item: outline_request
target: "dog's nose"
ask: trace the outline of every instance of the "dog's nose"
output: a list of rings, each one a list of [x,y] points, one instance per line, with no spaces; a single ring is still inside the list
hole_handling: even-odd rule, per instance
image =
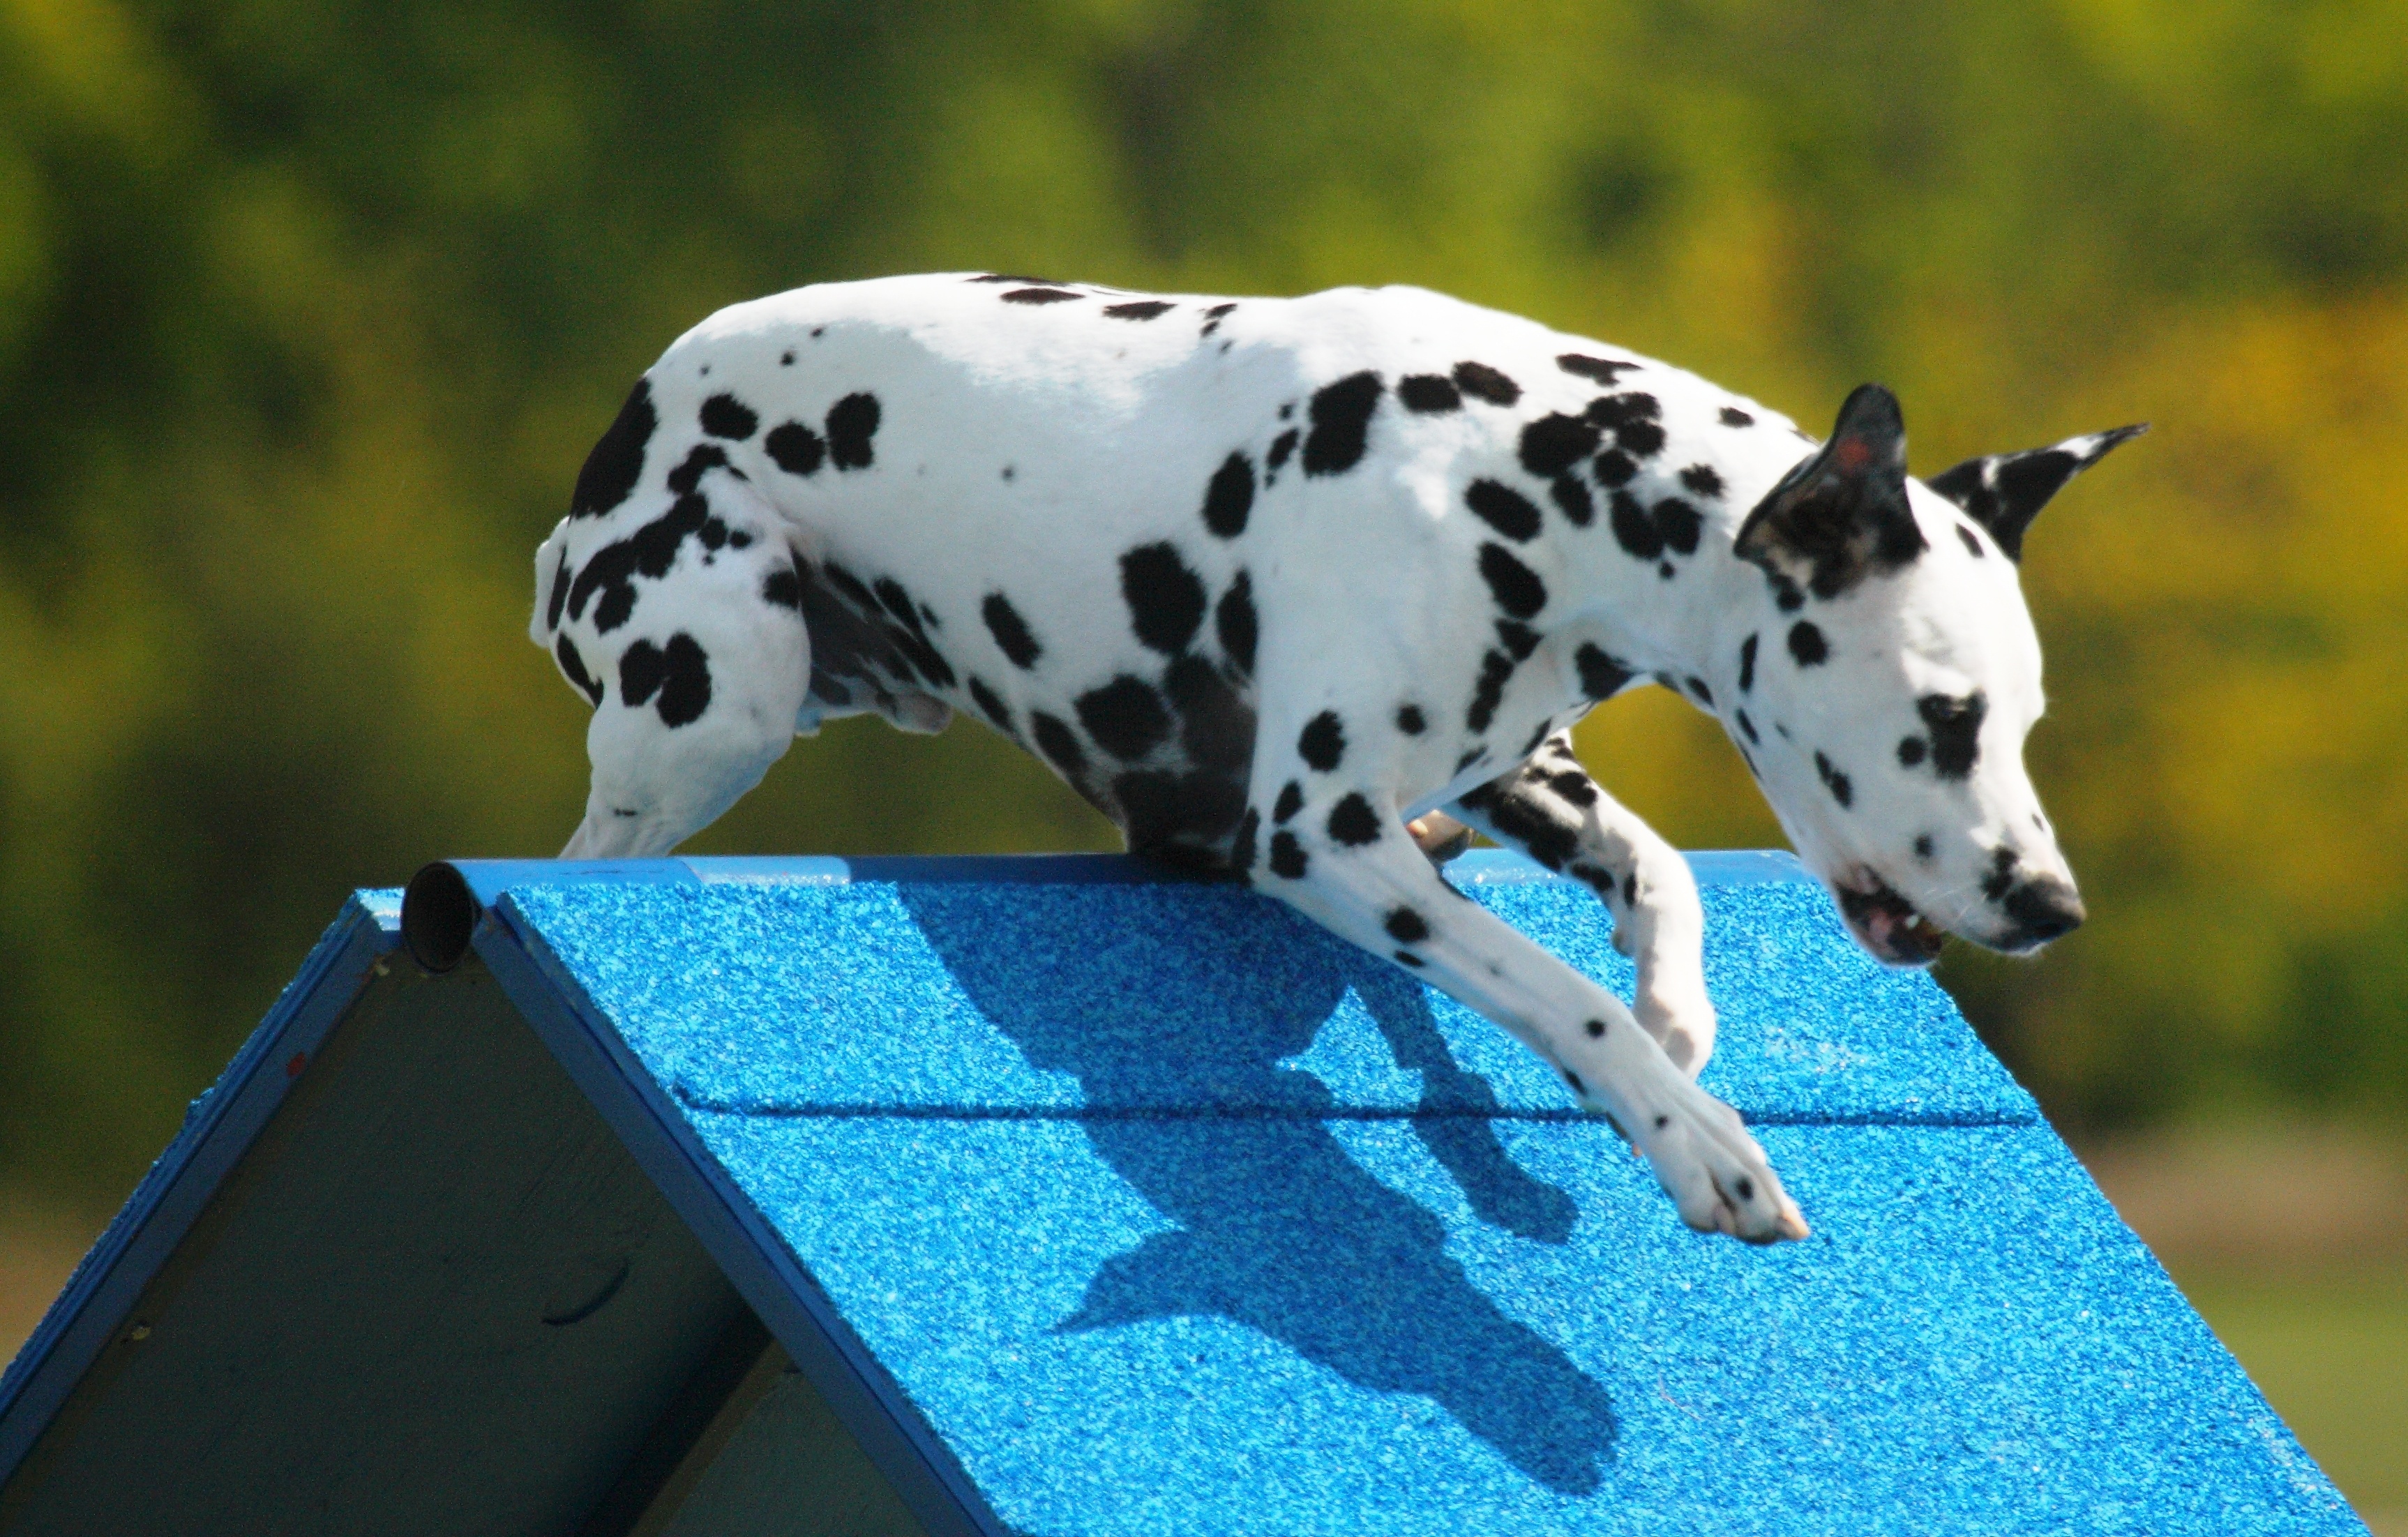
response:
[[[2015,925],[2013,948],[2035,948],[2068,933],[2084,923],[2086,913],[2076,888],[2068,881],[2053,875],[2042,875],[2024,882],[2012,890],[2001,904],[2006,916]]]

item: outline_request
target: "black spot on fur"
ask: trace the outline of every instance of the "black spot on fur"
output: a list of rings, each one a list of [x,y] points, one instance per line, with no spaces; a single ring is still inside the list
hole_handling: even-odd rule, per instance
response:
[[[699,409],[699,424],[704,432],[712,437],[741,441],[751,438],[758,426],[758,414],[742,403],[733,394],[722,393],[707,398]]]
[[[1742,643],[1740,649],[1739,686],[1742,693],[1752,690],[1759,638],[1757,634],[1752,632]]]
[[[1660,451],[1666,438],[1660,424],[1660,405],[1654,395],[1641,392],[1630,392],[1593,401],[1584,412],[1586,420],[1612,433],[1618,447],[1633,457],[1643,459]]]
[[[1958,537],[1971,554],[1976,558],[1985,558],[1985,553],[1978,537],[1966,525],[1959,524],[1956,528]]]
[[[1708,465],[1698,464],[1684,468],[1679,479],[1685,489],[1699,496],[1721,497],[1725,489],[1724,481],[1716,470]]]
[[[729,548],[739,551],[745,549],[753,541],[753,535],[746,530],[738,529],[731,532],[728,537]]]
[[[1309,409],[1311,431],[1303,445],[1302,468],[1307,476],[1325,476],[1345,472],[1360,461],[1366,450],[1369,424],[1383,389],[1378,375],[1368,370],[1350,375],[1320,389],[1312,395]]]
[[[1201,579],[1184,564],[1174,546],[1166,541],[1135,548],[1121,556],[1122,592],[1132,617],[1134,633],[1144,645],[1172,656],[1187,648],[1202,622],[1207,606],[1207,595]]]
[[[1013,665],[1024,670],[1031,669],[1042,653],[1042,649],[1015,608],[1002,593],[996,592],[987,596],[982,604],[982,614],[999,649]]]
[[[1563,799],[1573,806],[1584,809],[1595,804],[1598,797],[1598,789],[1584,770],[1575,768],[1545,776],[1545,783]]]
[[[1203,656],[1190,652],[1173,661],[1166,672],[1163,688],[1181,719],[1181,743],[1191,765],[1224,775],[1232,775],[1247,767],[1253,756],[1256,720],[1253,709],[1225,677],[1219,668]]]
[[[892,577],[882,577],[873,585],[878,603],[896,623],[886,626],[887,639],[916,668],[922,678],[937,687],[949,688],[956,682],[953,668],[929,639],[912,596]]]
[[[1421,413],[1433,413],[1455,410],[1461,407],[1461,393],[1451,380],[1440,375],[1420,374],[1405,376],[1398,383],[1398,399],[1408,409]]]
[[[1541,527],[1541,516],[1537,507],[1516,491],[1492,479],[1474,480],[1465,490],[1466,506],[1494,529],[1515,541],[1526,542],[1537,536]]]
[[[1837,768],[1824,754],[1817,751],[1813,759],[1818,774],[1836,801],[1844,809],[1853,805],[1853,789],[1851,777]]]
[[[724,452],[714,445],[696,445],[677,467],[671,470],[666,480],[669,490],[680,496],[692,494],[697,490],[702,475],[710,468],[725,467],[728,463]]]
[[[1300,434],[1297,429],[1291,428],[1281,433],[1273,441],[1267,454],[1267,468],[1274,473],[1285,464],[1299,441]]]
[[[1522,392],[1520,386],[1504,373],[1487,365],[1472,361],[1464,361],[1457,364],[1452,371],[1453,381],[1464,394],[1498,406],[1510,407],[1519,400]]]
[[[1392,953],[1393,959],[1398,963],[1415,969],[1424,968],[1426,963],[1418,956],[1408,951],[1399,949]]]
[[[817,433],[801,423],[789,421],[771,430],[764,441],[764,447],[774,463],[788,474],[807,477],[815,473],[822,465],[825,451],[824,442]]]
[[[1901,765],[1910,768],[1917,766],[1924,760],[1928,748],[1924,739],[1917,737],[1907,737],[1900,740],[1897,749],[1897,755]]]
[[[1211,478],[1201,513],[1209,531],[1225,539],[1237,538],[1246,527],[1255,492],[1253,464],[1243,452],[1232,452]]]
[[[567,551],[563,548],[551,585],[548,602],[546,627],[548,631],[556,631],[560,625],[571,583],[570,579]]]
[[[1358,847],[1376,841],[1382,832],[1379,818],[1365,797],[1359,793],[1349,793],[1331,809],[1326,825],[1327,836],[1342,846]]]
[[[828,582],[865,613],[874,615],[880,607],[877,597],[868,587],[840,565],[831,561],[824,564],[822,569]]]
[[[597,632],[607,633],[624,625],[632,614],[635,599],[632,579],[638,574],[655,580],[665,577],[675,564],[680,547],[688,536],[699,533],[710,517],[708,501],[698,494],[681,496],[663,515],[626,537],[603,547],[589,559],[572,585],[567,606],[571,618],[582,618],[587,603],[599,594],[594,622]]]
[[[1075,700],[1076,713],[1091,738],[1104,750],[1125,761],[1140,759],[1168,736],[1172,723],[1160,694],[1153,685],[1132,675],[1122,674],[1106,684],[1084,693]]]
[[[650,395],[648,380],[639,379],[623,404],[614,421],[594,446],[580,470],[573,490],[570,517],[601,516],[624,502],[640,480],[648,444],[659,423]]]
[[[1702,514],[1689,503],[1678,497],[1667,497],[1657,502],[1653,510],[1654,518],[1667,546],[1674,553],[1684,556],[1693,554],[1698,547],[1702,528]]]
[[[1342,761],[1345,744],[1342,725],[1335,711],[1324,711],[1311,719],[1299,734],[1297,750],[1308,766],[1320,772],[1333,772]]]
[[[1389,911],[1383,922],[1383,927],[1390,937],[1403,943],[1418,943],[1426,940],[1430,933],[1426,920],[1412,907],[1400,905]]]
[[[761,593],[763,600],[770,605],[786,608],[799,612],[801,609],[801,582],[798,574],[791,564],[771,570],[764,579]]]
[[[1608,1026],[1606,1021],[1597,1018],[1590,1018],[1585,1025],[1586,1033],[1593,1039],[1602,1038],[1607,1032]]]
[[[1273,835],[1269,842],[1268,867],[1273,873],[1289,880],[1301,880],[1308,870],[1308,859],[1304,850],[1293,832],[1283,829]]]
[[[1044,305],[1079,299],[1083,296],[1068,290],[1048,287],[1030,287],[1012,290],[1000,295],[1005,302],[1027,305]]]
[[[990,721],[1008,735],[1012,732],[1011,717],[1007,703],[982,679],[973,674],[968,681],[968,690],[976,705]]]
[[[1929,730],[1934,772],[1943,779],[1961,780],[1969,778],[1979,759],[1979,731],[1986,714],[1986,697],[1978,691],[1961,698],[1934,694],[1918,698],[1917,710]]]
[[[1490,782],[1459,797],[1459,804],[1483,814],[1491,832],[1500,840],[1518,844],[1533,859],[1551,869],[1561,871],[1578,852],[1581,824],[1559,805],[1537,793],[1542,781],[1530,771]]]
[[[1655,520],[1627,491],[1616,490],[1610,499],[1610,524],[1617,541],[1627,553],[1637,559],[1652,561],[1661,558],[1665,543],[1664,536]]]
[[[841,398],[830,409],[825,420],[825,431],[834,465],[839,471],[869,467],[875,459],[872,441],[881,423],[882,409],[875,395],[855,392]]]
[[[1981,888],[1985,898],[1994,904],[2001,902],[2015,884],[2015,871],[2019,864],[2019,856],[2014,850],[2003,846],[1994,850],[1991,865],[1982,880]]]
[[[1292,819],[1303,807],[1303,795],[1299,783],[1292,780],[1284,784],[1274,804],[1272,817],[1275,824],[1283,825]]]
[[[666,725],[674,728],[692,723],[707,711],[712,693],[707,655],[701,646],[683,631],[671,635],[665,648],[656,648],[648,640],[634,641],[621,655],[619,667],[622,699],[629,708],[638,708],[657,696],[656,711]]]
[[[1735,711],[1736,722],[1750,743],[1760,745],[1760,738],[1746,711],[1742,709]]]
[[[1548,598],[1545,587],[1539,576],[1500,545],[1489,541],[1482,545],[1479,556],[1480,570],[1499,608],[1514,617],[1528,620],[1542,610]]]
[[[1569,522],[1579,527],[1585,527],[1593,521],[1595,510],[1593,499],[1586,486],[1570,473],[1555,476],[1550,486],[1551,497]]]
[[[1157,318],[1176,307],[1171,302],[1157,300],[1144,300],[1120,303],[1105,307],[1102,312],[1111,318],[1131,321],[1148,321]]]
[[[1913,845],[1914,854],[1919,860],[1928,861],[1934,857],[1935,851],[1934,840],[1929,833],[1918,835]]]
[[[1237,874],[1245,875],[1250,873],[1256,860],[1260,819],[1258,811],[1249,807],[1240,820],[1230,854],[1230,866]]]
[[[1637,473],[1637,465],[1627,455],[1616,449],[1599,453],[1591,465],[1592,472],[1600,483],[1611,490],[1626,485]]]
[[[1829,654],[1828,642],[1821,629],[1811,621],[1799,621],[1791,627],[1787,639],[1788,651],[1800,668],[1822,665],[1827,661]]]
[[[1559,413],[1552,413],[1526,424],[1519,439],[1518,455],[1524,469],[1543,480],[1562,473],[1597,450],[1600,437],[1598,427],[1581,418]]]
[[[1749,412],[1734,407],[1725,407],[1719,410],[1719,419],[1723,425],[1734,427],[1746,427],[1754,424],[1755,419]]]
[[[1583,642],[1574,654],[1584,695],[1593,700],[1601,701],[1613,696],[1629,682],[1634,673],[1593,643]]]
[[[1085,756],[1075,734],[1065,722],[1047,712],[1033,711],[1029,718],[1031,734],[1040,753],[1068,779],[1077,784],[1085,770]]]
[[[1631,362],[1606,359],[1575,353],[1558,355],[1556,362],[1564,371],[1611,388],[1618,372],[1635,370],[1640,366]]]
[[[1527,659],[1540,644],[1540,637],[1528,626],[1513,620],[1498,620],[1495,626],[1499,641],[1512,659],[1517,663]]]
[[[1564,1076],[1567,1083],[1576,1095],[1584,1095],[1584,1089],[1582,1080],[1576,1071],[1566,1070]]]
[[[556,637],[554,653],[565,676],[598,708],[603,700],[605,685],[587,672],[580,654],[566,634]]]
[[[1501,701],[1505,687],[1515,668],[1513,660],[1502,652],[1491,650],[1484,654],[1473,697],[1467,711],[1467,725],[1474,732],[1485,731]],[[1481,754],[1476,750],[1467,755],[1467,759],[1476,759]]]
[[[1395,723],[1398,730],[1407,735],[1420,735],[1426,729],[1426,722],[1419,707],[1410,704],[1399,706],[1395,716]]]
[[[1215,628],[1224,652],[1241,675],[1252,675],[1257,638],[1257,618],[1251,597],[1250,573],[1240,569],[1215,607]]]
[[[1487,751],[1484,745],[1477,744],[1461,754],[1455,768],[1454,774],[1459,775],[1488,755]]]
[[[1688,690],[1700,703],[1711,709],[1713,705],[1713,697],[1709,686],[1703,680],[1691,676],[1685,680]]]

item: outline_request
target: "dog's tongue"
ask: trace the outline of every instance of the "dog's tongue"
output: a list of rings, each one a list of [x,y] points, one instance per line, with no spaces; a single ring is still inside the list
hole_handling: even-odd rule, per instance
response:
[[[1865,921],[1869,938],[1872,941],[1876,949],[1887,954],[1898,954],[1901,947],[1896,942],[1897,931],[1903,927],[1903,922],[1896,913],[1885,907],[1873,907],[1865,913]]]

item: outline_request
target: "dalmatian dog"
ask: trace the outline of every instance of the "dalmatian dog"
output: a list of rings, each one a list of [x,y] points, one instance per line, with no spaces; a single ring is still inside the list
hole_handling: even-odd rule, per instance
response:
[[[1694,1083],[1714,1042],[1697,889],[1681,855],[1582,771],[1568,731],[1596,702],[1654,681],[1716,715],[1863,948],[1889,964],[1928,964],[1946,931],[2000,951],[2028,952],[2078,925],[2084,909],[2020,760],[2042,703],[2040,650],[2016,582],[2024,529],[2057,488],[2138,427],[1908,477],[1899,403],[1877,384],[1856,389],[1820,444],[1776,413],[1666,365],[1415,288],[1343,289],[1289,300],[1155,295],[987,272],[814,286],[723,309],[678,340],[638,383],[578,476],[570,511],[538,550],[532,636],[591,704],[592,796],[565,858],[660,855],[713,820],[824,719],[867,711],[924,733],[967,710],[1037,754],[1151,857],[1246,880],[1512,1031],[1644,1154],[1687,1225],[1758,1243],[1806,1236],[1808,1225],[1737,1115]],[[1438,868],[1469,826],[1594,888],[1638,970],[1634,1009],[1457,893]]]

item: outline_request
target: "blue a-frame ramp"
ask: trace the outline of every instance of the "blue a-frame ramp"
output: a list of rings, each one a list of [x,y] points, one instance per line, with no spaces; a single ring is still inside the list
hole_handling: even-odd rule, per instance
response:
[[[1933,983],[1864,959],[1794,860],[1698,855],[1722,1040],[1705,1081],[1747,1116],[1816,1228],[1812,1241],[1760,1251],[1684,1232],[1642,1165],[1498,1029],[1244,889],[1163,880],[1121,858],[465,863],[437,871],[412,910],[416,952],[458,968],[432,974],[402,948],[394,894],[361,893],[84,1265],[0,1386],[0,1530],[915,1531],[957,1533],[2362,1532],[2363,1528]],[[1450,869],[1468,893],[1627,997],[1631,975],[1593,898],[1504,855],[1474,854]]]

